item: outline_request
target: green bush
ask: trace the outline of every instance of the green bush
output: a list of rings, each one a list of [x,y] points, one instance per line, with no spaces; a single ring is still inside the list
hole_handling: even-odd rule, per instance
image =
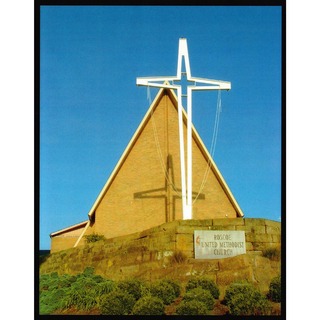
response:
[[[273,301],[276,302],[281,302],[281,277],[280,275],[272,279],[270,284],[269,287],[268,297]]]
[[[59,276],[57,272],[53,272],[50,274],[50,278],[57,279],[59,279]]]
[[[134,315],[163,315],[164,313],[164,309],[165,309],[163,301],[159,298],[148,295],[147,295],[138,300],[135,304],[133,308],[132,313]]]
[[[218,299],[219,299],[220,292],[219,289],[215,283],[210,278],[204,277],[201,277],[197,278],[193,278],[189,280],[186,286],[186,291],[188,291],[196,288],[201,287],[206,290],[209,290],[213,298]]]
[[[105,280],[103,281],[98,283],[96,287],[95,288],[95,292],[97,296],[104,295],[102,294],[107,294],[114,290],[116,286],[114,282],[111,280]]]
[[[281,252],[279,248],[268,248],[264,250],[263,249],[262,255],[267,258],[273,261],[280,261],[281,257]]]
[[[145,286],[144,282],[138,279],[129,279],[127,280],[123,280],[118,282],[117,286],[120,290],[121,291],[125,291],[133,295],[135,299],[136,300],[140,299],[142,295],[142,291],[144,286]]]
[[[180,296],[181,290],[181,286],[178,281],[171,279],[164,279],[160,281],[168,284],[174,289],[175,297],[176,298]]]
[[[169,260],[171,264],[179,264],[184,263],[187,259],[187,258],[186,254],[179,250],[178,251],[174,251],[172,256],[170,256]]]
[[[84,293],[88,291],[89,290],[94,290],[97,285],[97,284],[92,277],[79,277],[76,282],[73,283],[72,288],[75,288],[79,290],[79,291],[83,291]]]
[[[93,267],[87,267],[82,274],[72,275],[65,274],[60,276],[56,273],[40,275],[40,284],[39,282],[40,295],[39,299],[40,305],[40,314],[50,314],[59,309],[67,309],[73,307],[79,310],[89,310],[95,307],[99,306],[101,298],[115,289],[115,283],[111,280],[105,279],[99,275],[95,275]]]
[[[128,293],[128,292],[118,290],[114,290],[116,291],[113,291],[108,294],[104,295],[103,299],[100,303],[100,305],[101,313],[105,315],[126,315],[130,314],[134,305],[136,301],[133,295]]]
[[[54,273],[42,275],[40,277],[40,291],[45,290],[49,290],[51,291],[59,288],[59,280],[60,280],[58,275],[56,272]]]
[[[40,314],[49,314],[58,309],[63,308],[63,302],[67,295],[72,284],[73,276],[68,275],[64,275],[60,276],[56,273],[41,275],[39,281],[40,296],[39,297],[40,306],[39,310]]]
[[[108,286],[113,287],[115,283],[111,280],[104,279],[102,276],[94,274],[94,269],[91,267],[87,267],[82,274],[78,274],[75,278],[75,280],[69,279],[72,280],[72,287],[73,289],[77,289],[79,291],[84,291],[84,293],[89,290],[90,290],[96,291],[100,289],[103,291],[100,293],[106,293],[111,291],[111,287],[109,291],[109,289],[103,289],[104,286]]]
[[[57,283],[59,288],[70,288],[75,281],[76,281],[76,278],[77,277],[65,274],[61,276],[60,276]]]
[[[188,301],[184,300],[177,306],[176,311],[176,313],[179,315],[206,315],[208,312],[208,310],[204,302],[193,300]]]
[[[50,285],[50,275],[48,274],[43,274],[45,275],[40,275],[39,282],[39,288],[40,292],[44,291],[49,289]]]
[[[58,289],[54,289],[50,291],[49,290],[41,294],[40,295],[40,311],[39,309],[40,314],[49,314],[58,309],[62,308],[63,304],[63,300],[66,296],[67,293],[65,289],[59,288]]]
[[[63,301],[62,307],[63,309],[67,309],[73,307],[74,307],[79,310],[89,310],[95,307],[97,304],[96,298],[92,290],[86,291],[87,290],[77,291],[79,290],[73,288],[68,294]]]
[[[163,281],[161,281],[151,284],[150,288],[150,292],[152,296],[156,297],[162,300],[165,305],[167,305],[171,303],[175,298],[175,292],[173,286],[168,283]]]
[[[241,316],[250,315],[268,315],[270,312],[270,305],[268,300],[259,291],[254,288],[252,284],[247,283],[243,282],[244,283],[234,283],[229,286],[226,291],[225,298],[225,302],[229,309],[230,314],[235,315],[243,315]]]
[[[75,307],[79,310],[88,310],[100,304],[100,298],[102,295],[110,293],[114,289],[115,285],[113,281],[105,279],[99,275],[95,275],[93,267],[87,267],[82,274],[76,275],[76,281],[73,282],[70,289],[69,296],[65,300],[65,308]]]
[[[202,302],[207,306],[205,307],[209,310],[212,310],[214,305],[214,300],[209,290],[204,289],[201,287],[197,287],[199,288],[192,289],[186,292],[183,298],[183,300],[188,301],[194,300]]]
[[[105,281],[105,279],[100,275],[93,275],[92,278],[93,279],[95,283],[101,283]]]
[[[91,243],[96,242],[101,240],[105,240],[105,236],[103,235],[101,235],[94,233],[89,235],[84,236],[86,240],[86,243]]]
[[[94,267],[86,267],[82,274],[82,275],[86,276],[90,276],[94,275]]]

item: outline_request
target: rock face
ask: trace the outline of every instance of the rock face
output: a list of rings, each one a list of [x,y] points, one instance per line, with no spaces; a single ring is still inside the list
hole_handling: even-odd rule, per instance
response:
[[[174,278],[184,282],[194,276],[206,276],[212,278],[220,288],[221,298],[223,298],[226,287],[234,281],[245,280],[252,282],[263,292],[267,292],[272,278],[280,274],[281,270],[281,223],[264,219],[249,219],[236,218],[232,219],[185,220],[169,222],[144,231],[126,236],[86,244],[82,246],[51,254],[40,266],[40,274],[53,272],[75,274],[82,272],[87,266],[94,267],[96,273],[108,278],[116,280],[128,278],[139,278],[152,281],[163,278]],[[194,259],[194,230],[240,230],[245,231],[246,247],[246,253],[238,256],[229,258],[204,260]]]

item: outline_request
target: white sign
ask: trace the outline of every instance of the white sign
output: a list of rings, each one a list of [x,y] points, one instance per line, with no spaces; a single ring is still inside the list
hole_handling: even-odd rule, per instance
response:
[[[245,254],[246,252],[245,231],[233,231],[225,230],[221,231],[215,230],[194,230],[194,237],[195,259],[219,259],[237,256],[238,255]]]

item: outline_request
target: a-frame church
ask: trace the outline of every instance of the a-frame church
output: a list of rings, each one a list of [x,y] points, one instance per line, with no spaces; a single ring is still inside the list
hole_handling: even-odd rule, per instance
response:
[[[182,219],[181,180],[179,144],[178,109],[178,98],[172,89],[161,88],[121,157],[88,214],[88,220],[61,230],[51,233],[51,253],[84,244],[85,240],[84,236],[94,233],[103,235],[107,238],[111,238],[141,231],[170,221]],[[192,127],[192,152],[193,160],[192,164],[193,178],[193,219],[238,218],[243,217],[243,213],[211,156],[194,127]],[[184,134],[186,132],[187,114],[183,111]],[[184,138],[186,142],[186,133]]]

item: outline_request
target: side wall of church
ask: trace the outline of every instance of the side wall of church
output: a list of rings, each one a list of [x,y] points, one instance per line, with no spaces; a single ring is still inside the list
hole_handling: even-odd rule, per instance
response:
[[[106,238],[110,238],[141,231],[163,223],[182,219],[180,158],[179,145],[179,135],[177,111],[173,101],[169,95],[164,94],[160,100],[158,106],[154,109],[152,118],[147,121],[144,128],[135,141],[113,180],[95,212],[95,218],[94,231],[99,234],[104,234]],[[208,172],[208,177],[203,188],[200,188],[209,164],[194,139],[193,144],[193,178],[194,198],[200,190],[200,195],[193,205],[193,219],[232,218],[237,216],[234,208],[211,169]],[[186,126],[184,126],[184,134],[186,143]]]
[[[68,231],[66,231],[60,234],[51,237],[51,248],[50,253],[57,252],[63,250],[65,250],[73,247],[85,228],[85,225],[78,228]]]

